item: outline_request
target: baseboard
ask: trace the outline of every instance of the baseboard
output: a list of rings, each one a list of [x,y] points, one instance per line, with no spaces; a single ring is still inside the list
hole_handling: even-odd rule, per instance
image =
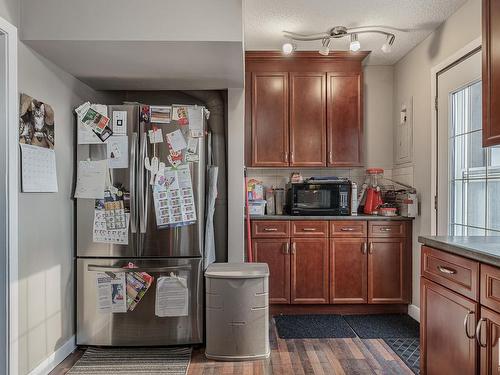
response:
[[[58,349],[42,362],[34,369],[28,375],[47,375],[59,364],[67,357],[76,349],[75,340],[74,334],[71,338]]]
[[[412,304],[408,306],[408,315],[417,321],[420,322],[420,308],[415,305]]]

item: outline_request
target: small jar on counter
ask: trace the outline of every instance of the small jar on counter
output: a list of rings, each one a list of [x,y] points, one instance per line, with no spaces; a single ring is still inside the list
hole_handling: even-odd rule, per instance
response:
[[[275,215],[276,213],[275,204],[275,200],[274,187],[266,190],[266,198],[267,206],[266,204],[267,215]]]
[[[274,190],[275,195],[276,215],[283,215],[283,210],[285,202],[285,190],[282,188],[278,188]]]

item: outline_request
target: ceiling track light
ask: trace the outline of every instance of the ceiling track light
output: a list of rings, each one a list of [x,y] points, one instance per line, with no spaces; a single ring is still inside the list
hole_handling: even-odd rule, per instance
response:
[[[365,27],[348,28],[343,26],[335,26],[326,32],[322,33],[304,35],[287,31],[283,31],[284,36],[291,41],[283,44],[283,53],[288,55],[292,53],[296,48],[292,41],[313,41],[322,40],[322,45],[317,52],[326,57],[330,51],[330,43],[332,39],[340,39],[346,37],[350,38],[349,50],[355,52],[360,50],[361,46],[358,36],[361,34],[367,34],[372,33],[386,35],[386,42],[381,46],[381,50],[385,53],[390,53],[395,40],[395,35],[379,28],[375,29],[372,29]]]

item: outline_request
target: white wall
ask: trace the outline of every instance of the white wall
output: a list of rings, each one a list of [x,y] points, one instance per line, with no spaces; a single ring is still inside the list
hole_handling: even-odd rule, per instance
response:
[[[419,194],[421,205],[421,215],[414,221],[413,234],[414,238],[413,257],[413,304],[420,307],[419,285],[420,247],[417,241],[418,234],[431,234],[431,203],[433,198],[431,194],[431,117],[432,113],[431,100],[431,69],[481,35],[481,0],[469,0],[438,29],[410,52],[394,66],[394,96],[396,104],[400,101],[413,96],[413,114],[414,160],[413,165],[414,173],[413,180]],[[400,119],[398,109],[394,108],[394,123]]]
[[[364,158],[366,167],[378,167],[386,169],[391,169],[393,165],[393,139],[392,134],[393,124],[392,120],[393,106],[394,70],[393,66],[365,66],[363,75],[364,80]]]
[[[22,0],[22,25],[21,40],[88,40],[169,41],[242,41],[242,0],[212,0],[208,1],[192,0],[149,0],[145,1],[129,0],[110,1],[94,0]]]

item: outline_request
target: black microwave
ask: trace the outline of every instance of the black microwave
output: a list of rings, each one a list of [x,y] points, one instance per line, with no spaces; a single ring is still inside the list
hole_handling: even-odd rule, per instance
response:
[[[291,183],[287,185],[287,210],[290,215],[315,216],[348,216],[351,212],[351,182],[346,180],[321,181],[312,180],[302,183]]]

